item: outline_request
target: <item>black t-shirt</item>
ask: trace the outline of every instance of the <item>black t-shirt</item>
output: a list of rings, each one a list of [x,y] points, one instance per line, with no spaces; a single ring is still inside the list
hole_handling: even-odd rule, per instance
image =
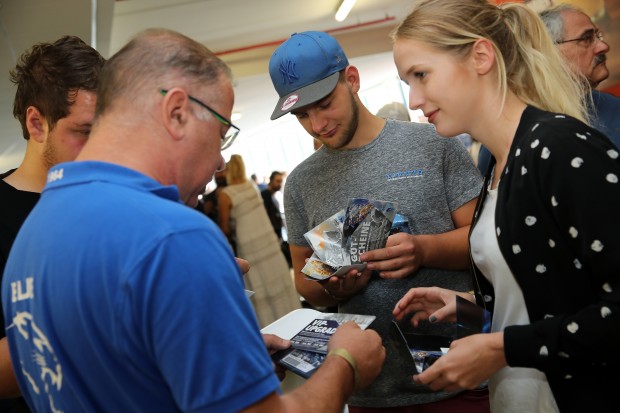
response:
[[[0,285],[9,253],[18,232],[26,218],[37,203],[40,197],[39,193],[18,190],[5,182],[4,179],[15,171],[15,168],[0,175]],[[24,398],[19,398],[0,400],[0,413],[26,413],[30,412]],[[5,325],[0,298],[0,338],[5,337]]]
[[[0,284],[9,253],[18,232],[26,218],[34,207],[40,197],[40,193],[17,190],[3,180],[16,170],[14,169],[0,175]],[[5,337],[4,322],[2,311],[0,311],[0,320],[2,328],[0,330],[0,338]]]
[[[282,227],[283,225],[278,203],[274,200],[273,195],[269,189],[263,189],[261,193],[265,207],[271,223],[278,238],[278,239],[282,239]]]

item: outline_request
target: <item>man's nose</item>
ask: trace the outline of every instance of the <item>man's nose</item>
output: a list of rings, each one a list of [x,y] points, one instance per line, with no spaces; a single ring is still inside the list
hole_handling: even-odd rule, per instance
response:
[[[312,129],[316,134],[320,134],[324,129],[326,124],[326,120],[324,116],[317,112],[312,112],[308,114]]]
[[[594,48],[596,54],[605,53],[605,54],[609,52],[610,48],[610,47],[607,42],[606,43],[603,37],[603,40],[599,40],[598,37],[595,41]]]

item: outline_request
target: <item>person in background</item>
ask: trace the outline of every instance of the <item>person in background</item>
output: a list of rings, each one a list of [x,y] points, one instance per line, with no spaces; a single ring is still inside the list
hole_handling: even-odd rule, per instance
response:
[[[220,191],[227,185],[226,178],[226,174],[225,170],[221,171],[216,171],[214,177],[215,186],[214,190],[207,194],[203,195],[203,207],[202,212],[208,217],[216,223],[218,223],[218,208],[217,199]]]
[[[280,243],[274,232],[258,189],[252,181],[247,179],[244,161],[240,155],[233,154],[226,166],[227,186],[222,189],[218,196],[219,220],[220,227],[229,240],[233,240],[236,247],[237,256],[250,262],[252,268],[244,278],[246,289],[256,292],[251,298],[260,326],[264,327],[292,311],[301,307],[300,299],[294,287],[288,264],[281,250]]]
[[[551,37],[566,60],[575,72],[582,74],[590,87],[592,99],[592,106],[589,112],[593,126],[605,134],[620,149],[620,98],[613,95],[595,90],[601,83],[609,77],[609,71],[606,65],[607,55],[610,49],[604,38],[604,34],[594,24],[588,15],[570,4],[561,4],[547,10],[542,11],[540,15]]]
[[[267,188],[268,185],[263,182],[259,182],[258,178],[256,174],[252,174],[251,177],[252,180],[258,188],[260,192],[261,191]]]
[[[107,62],[100,76],[92,135],[75,161],[51,167],[42,197],[19,232],[8,260],[2,287],[3,309],[7,319],[7,334],[19,384],[30,407],[37,412],[181,412],[341,412],[346,398],[355,388],[367,386],[380,370],[385,355],[378,334],[349,323],[338,329],[330,341],[330,354],[312,378],[289,394],[279,396],[279,382],[267,350],[285,349],[290,344],[273,336],[262,336],[243,287],[242,274],[226,241],[215,224],[184,204],[193,206],[213,175],[225,163],[220,152],[234,141],[238,131],[229,121],[234,100],[230,69],[206,47],[174,31],[154,29],[139,33]]]
[[[589,116],[593,126],[605,134],[616,146],[620,147],[620,99],[613,95],[596,90],[600,83],[609,78],[609,71],[606,65],[607,55],[610,49],[604,38],[604,34],[598,29],[587,15],[576,7],[566,3],[562,3],[539,13],[549,34],[559,50],[575,73],[582,77],[583,81],[589,85],[590,95],[586,96],[588,107]],[[479,154],[478,166],[484,176],[491,154],[487,148],[482,147]]]
[[[204,214],[204,197],[206,193],[203,193],[201,197],[199,197],[198,201],[195,207],[193,208],[199,212]]]
[[[290,268],[292,268],[292,261],[289,246],[284,234],[286,230],[282,217],[280,203],[276,197],[276,195],[282,188],[284,176],[282,172],[274,171],[270,174],[268,187],[261,191],[264,205],[275,233],[279,240],[282,252],[283,253]]]
[[[590,92],[561,55],[538,15],[524,4],[508,3],[498,7],[484,0],[421,0],[394,32],[394,59],[401,79],[410,86],[410,108],[423,110],[443,137],[469,132],[493,153],[469,240],[477,303],[492,311],[492,333],[472,335],[453,342],[449,351],[424,372],[413,377],[415,382],[439,391],[472,388],[489,379],[492,412],[616,412],[616,390],[620,386],[618,351],[620,344],[620,240],[618,236],[620,201],[620,162],[618,150],[601,132],[589,126],[585,96]],[[412,288],[393,308],[397,320],[414,311],[412,323],[454,321],[456,295],[474,301],[474,295],[436,287]]]
[[[392,102],[384,105],[377,111],[376,116],[386,119],[391,119],[405,121],[411,121],[411,119],[408,111],[404,104],[400,102]]]
[[[45,184],[49,168],[59,163],[73,160],[89,137],[95,110],[97,81],[104,59],[97,51],[75,36],[65,36],[52,43],[38,43],[22,54],[16,66],[10,73],[10,78],[17,88],[14,101],[13,114],[22,126],[23,137],[27,142],[24,157],[19,167],[0,174],[0,264],[0,280],[13,243],[22,224],[38,200]],[[0,399],[18,397],[20,392],[12,370],[5,330],[5,323],[0,311]],[[23,399],[18,399],[0,400],[0,412],[7,413],[29,411]]]
[[[360,75],[356,67],[351,65],[337,41],[327,33],[312,31],[294,34],[275,50],[269,65],[272,82],[280,97],[271,119],[291,113],[311,136],[324,144],[289,174],[284,190],[284,206],[297,290],[314,307],[338,306],[338,312],[376,315],[373,326],[387,342],[393,317],[389,303],[397,301],[410,287],[435,284],[464,291],[472,290],[471,278],[467,272],[467,235],[482,180],[462,144],[438,137],[432,125],[381,119],[369,112],[359,97]],[[365,252],[361,257],[368,267],[365,272],[350,271],[344,278],[334,277],[320,283],[306,279],[301,270],[313,251],[304,237],[305,233],[347,206],[351,198],[375,199],[398,203],[397,212],[406,217],[414,235],[401,233],[389,236],[386,248]],[[348,401],[349,413],[394,411],[455,412],[489,412],[487,389],[462,392],[435,392],[410,380],[410,371],[393,348],[388,347],[386,365],[378,379],[369,389],[354,394]],[[450,334],[448,327],[428,325],[427,332]]]
[[[270,176],[268,186],[263,190],[261,192],[262,199],[270,221],[278,239],[282,240],[282,231],[283,223],[280,211],[280,206],[278,201],[275,197],[275,194],[282,189],[283,175],[280,171],[273,171]]]

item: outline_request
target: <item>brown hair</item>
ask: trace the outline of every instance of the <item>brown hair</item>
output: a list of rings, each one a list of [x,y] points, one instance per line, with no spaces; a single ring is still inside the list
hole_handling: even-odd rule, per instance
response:
[[[15,68],[10,71],[10,79],[17,87],[14,101],[13,112],[14,117],[20,122],[25,140],[30,138],[26,123],[26,114],[28,107],[35,106],[47,120],[50,130],[54,128],[58,120],[66,117],[69,113],[70,107],[75,101],[78,90],[96,91],[97,87],[97,82],[100,72],[105,60],[98,52],[76,36],[65,36],[52,43],[40,43],[35,45],[21,56]]]

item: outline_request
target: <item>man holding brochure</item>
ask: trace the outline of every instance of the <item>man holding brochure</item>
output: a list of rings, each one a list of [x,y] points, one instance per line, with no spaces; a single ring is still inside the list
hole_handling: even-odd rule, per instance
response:
[[[467,272],[467,236],[481,182],[480,176],[465,149],[458,141],[438,137],[432,125],[381,119],[371,113],[359,100],[360,76],[356,67],[350,65],[338,42],[329,34],[321,32],[295,33],[275,51],[270,60],[270,75],[279,97],[272,120],[291,112],[312,137],[324,144],[289,174],[284,194],[284,207],[298,292],[311,304],[322,307],[338,304],[340,313],[369,314],[377,317],[372,326],[387,342],[393,304],[413,286],[440,285],[463,291],[471,290],[471,279]],[[369,270],[351,270],[343,278],[335,276],[320,282],[308,280],[301,270],[314,251],[303,235],[348,205],[351,198],[363,198],[391,202],[398,206],[396,212],[406,217],[413,234],[401,233],[390,236],[385,248],[364,252],[360,257]],[[416,386],[401,360],[388,347],[385,369],[369,389],[354,394],[348,401],[350,413],[369,412],[376,408],[400,409],[415,406],[446,412],[457,411],[488,412],[487,390],[458,393],[433,392],[424,386]],[[446,333],[440,326],[429,326],[421,331],[437,334]]]
[[[330,354],[320,369],[304,385],[282,396],[269,352],[285,348],[290,344],[272,335],[261,336],[251,305],[244,293],[242,275],[226,239],[214,223],[183,203],[193,206],[216,170],[225,164],[220,151],[230,145],[239,131],[229,121],[234,101],[230,69],[206,47],[173,31],[155,29],[140,33],[107,62],[100,77],[94,123],[90,137],[76,161],[52,167],[43,194],[16,239],[7,264],[2,287],[2,301],[11,356],[19,384],[31,409],[38,412],[319,412],[340,412],[352,390],[365,387],[379,374],[385,355],[380,338],[374,331],[362,331],[352,323],[340,326],[329,342]]]

